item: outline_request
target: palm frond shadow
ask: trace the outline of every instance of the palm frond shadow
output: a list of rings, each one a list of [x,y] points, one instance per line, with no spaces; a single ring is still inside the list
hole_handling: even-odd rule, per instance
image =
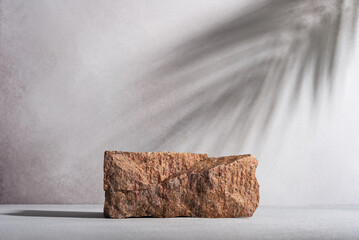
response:
[[[164,113],[174,116],[173,121],[163,125],[164,130],[150,140],[146,148],[150,151],[164,149],[168,142],[180,137],[185,132],[192,132],[191,149],[198,149],[206,138],[206,132],[213,133],[213,129],[220,129],[217,135],[206,140],[206,147],[222,149],[229,138],[239,149],[255,128],[262,133],[269,127],[285,90],[289,85],[291,93],[290,106],[294,108],[300,98],[303,85],[310,81],[313,106],[317,102],[318,94],[324,89],[330,90],[335,84],[334,74],[337,67],[338,53],[346,50],[340,47],[340,41],[352,42],[357,16],[359,1],[323,0],[269,0],[226,22],[215,26],[210,30],[180,45],[164,56],[164,63],[153,72],[151,77],[140,80],[137,86],[143,86],[141,107],[155,109],[150,116],[146,114],[143,118],[155,122],[160,122]],[[348,48],[351,44],[341,44]]]

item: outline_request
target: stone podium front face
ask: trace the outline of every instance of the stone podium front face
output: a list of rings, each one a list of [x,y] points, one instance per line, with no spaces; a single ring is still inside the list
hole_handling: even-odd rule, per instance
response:
[[[211,158],[206,154],[162,152],[148,152],[142,153],[115,151],[106,151],[104,162],[104,184],[105,196],[104,213],[106,217],[118,218],[152,216],[153,217],[175,217],[179,216],[220,218],[221,217],[251,217],[259,204],[259,186],[255,174],[258,163],[255,157],[251,155],[245,155]]]

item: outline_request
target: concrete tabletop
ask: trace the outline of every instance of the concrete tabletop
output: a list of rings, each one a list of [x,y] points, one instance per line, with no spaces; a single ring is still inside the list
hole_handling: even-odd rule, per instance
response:
[[[103,217],[101,205],[0,205],[0,239],[4,240],[17,239],[145,239],[229,239],[359,239],[359,206],[324,206],[300,207],[260,206],[252,218],[228,218],[216,219],[194,218],[169,218],[165,219],[151,218],[108,219]]]

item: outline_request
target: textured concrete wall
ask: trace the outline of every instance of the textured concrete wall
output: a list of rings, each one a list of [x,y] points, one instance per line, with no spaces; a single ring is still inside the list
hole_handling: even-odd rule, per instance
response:
[[[359,97],[355,91],[359,86],[355,80],[359,75],[358,70],[353,67],[358,61],[358,57],[345,67],[345,74],[341,75],[330,102],[323,100],[316,115],[311,112],[305,97],[294,114],[290,115],[286,109],[282,109],[267,134],[260,147],[255,140],[251,142],[226,128],[234,119],[222,118],[215,107],[207,117],[187,127],[185,117],[186,111],[199,111],[195,104],[208,99],[185,102],[182,98],[186,94],[205,87],[207,83],[191,83],[177,91],[166,85],[167,81],[159,82],[151,71],[161,65],[168,51],[175,46],[246,9],[245,1],[228,0],[224,1],[147,1],[143,0],[127,1],[37,1],[1,0],[0,52],[0,203],[102,203],[104,198],[102,187],[103,171],[103,154],[104,150],[203,152],[218,155],[249,153],[256,154],[260,162],[257,174],[261,186],[262,204],[324,204],[358,203],[359,184],[355,184],[359,176],[358,154],[359,113],[356,109],[359,103]],[[223,140],[219,144],[215,141],[219,135]],[[168,81],[178,78],[170,76]],[[257,128],[253,120],[252,128]],[[259,125],[256,132],[262,131]]]

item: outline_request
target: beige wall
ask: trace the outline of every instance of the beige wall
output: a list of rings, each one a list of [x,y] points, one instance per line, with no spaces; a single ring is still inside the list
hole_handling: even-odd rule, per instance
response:
[[[103,203],[102,177],[103,154],[104,150],[205,152],[215,155],[250,153],[256,154],[260,162],[257,174],[261,188],[261,205],[288,204],[354,204],[359,202],[359,160],[359,124],[358,70],[355,66],[359,61],[357,50],[352,61],[344,66],[345,71],[337,76],[337,84],[330,101],[324,96],[315,115],[310,109],[311,102],[306,101],[308,93],[304,91],[304,97],[292,115],[282,106],[265,138],[261,136],[261,129],[254,120],[250,127],[263,140],[260,145],[254,140],[239,136],[242,132],[230,132],[226,127],[234,124],[230,114],[222,117],[220,109],[206,109],[206,117],[195,122],[190,121],[191,111],[199,111],[197,106],[209,100],[210,96],[188,101],[187,97],[210,84],[210,75],[207,81],[195,81],[196,75],[186,75],[187,83],[176,89],[171,81],[182,79],[180,71],[165,76],[152,72],[175,55],[170,50],[194,36],[199,36],[208,29],[246,10],[250,1],[210,1],[206,0],[194,1],[144,1],[1,1],[0,49],[1,53],[0,117],[0,203]]]

